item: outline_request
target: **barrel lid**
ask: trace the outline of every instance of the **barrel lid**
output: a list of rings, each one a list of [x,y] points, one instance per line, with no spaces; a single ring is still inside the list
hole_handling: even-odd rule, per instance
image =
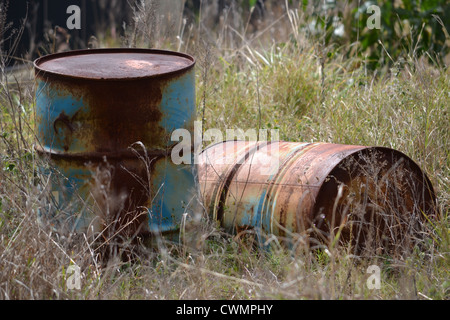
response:
[[[116,48],[118,49],[107,49],[79,50],[47,55],[38,59],[34,63],[36,73],[47,73],[71,77],[87,79],[107,80],[130,79],[152,77],[160,75],[169,74],[191,68],[196,63],[193,57],[183,53],[161,50]]]

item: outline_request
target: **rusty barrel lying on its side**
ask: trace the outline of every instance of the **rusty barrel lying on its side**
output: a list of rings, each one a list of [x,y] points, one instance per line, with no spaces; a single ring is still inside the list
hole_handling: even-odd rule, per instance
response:
[[[272,234],[288,240],[309,238],[313,233],[315,239],[329,239],[330,234],[340,239],[363,244],[371,239],[382,244],[395,240],[397,244],[406,239],[406,235],[419,229],[424,215],[433,215],[435,211],[435,195],[430,181],[417,165],[403,153],[389,148],[317,143],[228,141],[208,147],[200,155],[199,180],[203,202],[213,218],[219,220],[222,226],[230,232],[236,233],[242,230],[255,229],[258,235]]]
[[[189,165],[175,165],[170,158],[170,150],[177,143],[170,140],[173,130],[183,128],[192,132],[196,115],[194,59],[186,54],[159,50],[133,49],[100,49],[74,51],[43,56],[35,61],[35,74],[37,83],[36,102],[37,152],[44,159],[49,159],[50,166],[42,166],[41,171],[44,177],[49,179],[49,186],[54,203],[40,211],[41,219],[49,221],[59,229],[100,232],[108,226],[113,232],[127,235],[146,234],[153,232],[171,233],[177,230],[183,213],[193,214],[198,204],[196,167]]]

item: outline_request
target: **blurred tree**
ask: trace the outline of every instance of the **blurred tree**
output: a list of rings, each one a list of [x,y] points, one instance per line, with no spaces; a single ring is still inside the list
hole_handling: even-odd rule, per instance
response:
[[[312,33],[322,38],[327,45],[346,46],[348,55],[356,54],[366,59],[367,64],[370,69],[375,69],[385,65],[389,66],[402,59],[406,61],[426,54],[433,63],[442,63],[444,59],[450,52],[450,2],[446,0],[400,0],[394,1],[390,0],[368,1],[349,0],[344,6],[336,0],[303,0],[303,6],[313,5],[314,9],[309,26],[303,26],[303,30],[312,29]],[[377,6],[380,10],[380,28],[370,28],[374,11],[368,10],[370,6]]]

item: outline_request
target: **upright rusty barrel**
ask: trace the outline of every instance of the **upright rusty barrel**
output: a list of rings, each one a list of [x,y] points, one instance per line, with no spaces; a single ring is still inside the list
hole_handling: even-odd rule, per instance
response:
[[[34,64],[37,83],[36,100],[37,152],[45,160],[49,159],[50,166],[41,166],[44,179],[48,180],[53,202],[41,210],[41,220],[49,221],[60,230],[65,229],[80,232],[100,232],[106,229],[128,236],[158,232],[166,234],[176,233],[184,214],[194,214],[198,204],[196,167],[189,165],[175,165],[170,158],[170,152],[176,142],[171,140],[171,133],[176,129],[183,128],[192,132],[196,115],[195,94],[194,58],[185,54],[159,50],[133,49],[100,49],[75,51],[49,55],[37,59]]]
[[[200,155],[199,180],[204,203],[213,218],[218,220],[228,232],[236,233],[243,230],[254,229],[258,235],[275,235],[290,242],[294,239],[310,239],[331,241],[338,239],[357,244],[366,244],[370,240],[387,248],[393,242],[398,245],[404,244],[412,233],[419,234],[425,216],[431,217],[435,212],[435,195],[429,179],[413,161],[401,152],[383,147],[370,147],[324,143],[226,141],[209,147]]]

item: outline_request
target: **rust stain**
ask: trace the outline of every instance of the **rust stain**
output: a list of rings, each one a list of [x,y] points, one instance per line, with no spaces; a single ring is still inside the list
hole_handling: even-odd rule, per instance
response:
[[[57,137],[60,138],[62,137],[63,141],[63,147],[66,152],[69,148],[71,142],[72,142],[74,127],[72,123],[72,119],[67,116],[64,111],[63,111],[54,122],[53,124],[53,128]]]
[[[162,149],[166,144],[166,137],[165,130],[158,124],[162,117],[160,106],[162,95],[162,91],[167,82],[155,79],[131,81],[122,81],[106,82],[89,80],[69,79],[61,79],[49,83],[56,92],[62,92],[84,102],[85,106],[76,119],[78,123],[77,130],[73,130],[72,124],[71,129],[72,138],[81,141],[83,145],[90,149],[86,151],[113,152],[125,150],[133,143],[140,141],[149,146],[156,146]],[[69,119],[62,114],[58,119],[70,124]]]
[[[49,55],[37,59],[34,64],[37,75],[46,76],[57,76],[61,78],[104,80],[132,80],[156,77],[167,76],[171,77],[179,72],[184,72],[195,66],[195,60],[190,56],[180,53],[163,50],[148,49],[104,48],[106,49],[84,50],[77,50]]]
[[[157,176],[162,173],[154,172],[156,160],[170,155],[170,150],[167,146],[171,133],[166,131],[160,124],[164,112],[161,108],[162,95],[165,87],[192,69],[195,61],[181,54],[168,55],[166,51],[158,50],[142,50],[138,53],[127,50],[101,50],[77,51],[38,59],[35,63],[36,77],[45,82],[50,89],[63,96],[68,96],[83,102],[83,106],[72,118],[62,112],[53,123],[54,131],[64,130],[64,153],[57,153],[36,145],[36,150],[43,156],[50,156],[54,164],[64,170],[89,167],[94,175],[79,188],[87,188],[91,194],[102,219],[102,228],[126,236],[148,234],[148,212],[142,208],[151,207],[151,194],[148,175]],[[139,140],[149,150],[132,151],[128,148]],[[83,153],[69,148],[73,140],[84,147]],[[152,53],[150,61],[148,53]]]
[[[257,165],[250,167],[248,163],[223,165],[218,162],[235,156],[249,160],[249,148],[231,148],[228,141],[206,149],[202,154],[203,160],[199,168],[199,180],[206,207],[213,208],[219,212],[218,219],[226,229],[230,229],[229,221],[252,221],[247,209],[265,193],[261,219],[272,224],[270,232],[282,236],[287,236],[286,229],[292,234],[301,234],[308,230],[309,235],[317,240],[323,241],[324,236],[328,237],[341,230],[341,241],[355,241],[357,234],[355,226],[371,226],[358,229],[364,234],[360,238],[362,244],[370,240],[369,231],[376,230],[375,237],[381,242],[388,237],[391,244],[404,238],[409,229],[415,229],[423,217],[422,211],[429,216],[435,215],[435,195],[430,181],[415,163],[401,152],[387,148],[317,143],[301,147],[300,143],[280,142],[280,165],[275,176],[268,180],[267,176],[259,174]],[[395,229],[395,237],[390,234]],[[237,143],[242,146],[243,142]]]

